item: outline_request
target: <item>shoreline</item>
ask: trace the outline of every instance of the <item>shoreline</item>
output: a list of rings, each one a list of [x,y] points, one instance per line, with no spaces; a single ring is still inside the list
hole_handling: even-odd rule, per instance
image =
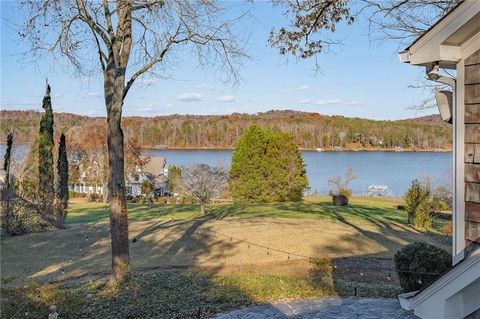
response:
[[[400,150],[390,149],[344,149],[340,150],[328,149],[323,149],[320,151],[314,148],[299,148],[300,151],[307,152],[316,152],[320,153],[325,152],[387,152],[410,153],[418,152],[439,153],[448,153],[452,152],[452,149],[442,149],[438,150],[426,149],[404,149]],[[164,148],[150,147],[143,147],[142,149],[146,150],[167,151],[204,151],[234,151],[235,148],[208,147],[168,147]]]
[[[320,153],[325,152],[329,153],[332,152],[386,152],[409,153],[421,152],[430,153],[450,153],[454,150],[450,149],[403,149],[399,150],[393,149],[382,149],[378,148],[372,149],[349,149],[347,148],[339,150],[331,149],[323,149],[320,151],[314,148],[299,148],[300,151],[305,152],[316,152]],[[236,148],[220,147],[168,147],[164,148],[152,147],[142,147],[143,150],[166,151],[234,151]],[[20,143],[15,146],[28,145],[31,143]],[[0,145],[7,145],[3,142],[0,142]]]

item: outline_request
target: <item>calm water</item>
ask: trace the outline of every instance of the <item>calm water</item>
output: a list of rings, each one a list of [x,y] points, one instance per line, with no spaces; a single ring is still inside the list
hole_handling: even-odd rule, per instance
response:
[[[357,179],[353,181],[351,186],[355,194],[364,194],[368,185],[375,184],[387,185],[391,196],[399,197],[405,193],[413,179],[427,177],[431,177],[435,185],[450,183],[452,164],[452,153],[414,152],[405,153],[399,152],[317,152],[306,151],[302,152],[307,167],[307,172],[311,190],[326,194],[330,190],[326,180],[332,176],[343,174],[351,166]],[[170,164],[181,166],[187,166],[194,163],[204,163],[214,166],[222,166],[226,167],[230,165],[232,150],[145,150],[145,154],[152,157],[159,156],[164,156]],[[14,151],[15,157],[22,157],[27,151],[27,145],[19,145]],[[5,145],[0,145],[0,154],[2,158],[5,151]]]
[[[405,193],[413,179],[425,177],[431,177],[435,185],[450,183],[450,171],[452,167],[452,153],[414,152],[409,153],[395,152],[317,152],[305,151],[301,153],[307,166],[307,172],[311,189],[321,193],[328,193],[329,189],[327,179],[332,176],[343,174],[351,166],[357,179],[353,181],[351,186],[355,194],[364,194],[368,185],[375,184],[387,185],[391,196],[399,197]],[[144,152],[150,156],[164,156],[171,165],[184,166],[195,163],[204,163],[212,165],[229,167],[232,151],[228,150],[215,151],[211,150],[148,150]]]

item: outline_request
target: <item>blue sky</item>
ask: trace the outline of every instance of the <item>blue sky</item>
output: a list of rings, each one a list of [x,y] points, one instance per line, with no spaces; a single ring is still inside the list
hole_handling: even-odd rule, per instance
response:
[[[281,55],[266,43],[271,26],[287,23],[281,14],[266,2],[255,2],[252,12],[252,16],[245,25],[250,35],[246,51],[252,58],[239,70],[243,80],[236,86],[227,85],[217,80],[218,74],[196,68],[195,62],[179,61],[171,70],[169,80],[145,77],[132,88],[124,104],[124,115],[150,116],[172,114],[228,114],[233,112],[253,113],[276,109],[290,109],[332,115],[341,115],[375,119],[399,119],[434,113],[433,108],[422,112],[409,108],[429,93],[407,87],[422,76],[422,69],[400,63],[396,53],[402,48],[395,41],[369,42],[366,23],[362,21],[351,26],[340,26],[334,36],[343,40],[344,45],[335,49],[334,53],[318,56],[322,71],[316,74],[313,70],[315,61],[303,60],[299,61]],[[14,26],[16,13],[13,3],[2,1],[1,42],[1,92],[0,109],[41,109],[41,102],[47,77],[52,87],[54,111],[100,116],[105,116],[102,78],[76,78],[69,75],[70,70],[64,68],[62,64],[54,65],[48,60],[27,64],[17,54],[26,48],[18,39]]]

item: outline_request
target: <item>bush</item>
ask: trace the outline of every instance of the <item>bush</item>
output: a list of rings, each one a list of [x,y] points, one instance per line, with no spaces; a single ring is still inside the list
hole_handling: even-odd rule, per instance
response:
[[[155,197],[154,199],[153,197],[153,202],[157,204],[167,204],[168,202],[168,197]]]
[[[95,202],[101,200],[101,196],[95,193],[88,193],[86,197],[89,202]]]
[[[432,226],[433,216],[432,217],[432,212],[434,204],[433,204],[432,200],[431,200],[427,198],[420,203],[416,210],[416,212],[414,218],[414,223],[415,227],[427,228],[428,227]]]
[[[452,236],[453,234],[453,226],[452,221],[446,221],[441,228],[441,233],[445,234],[443,235]]]
[[[413,180],[412,183],[405,196],[405,207],[408,214],[408,222],[411,223],[415,221],[415,217],[417,210],[421,204],[425,201],[429,201],[431,196],[431,185],[427,182],[422,183],[417,180]]]
[[[344,206],[348,205],[348,202],[349,200],[347,196],[341,194],[339,195],[335,195],[331,194],[332,198],[332,201],[335,206]]]
[[[421,289],[433,281],[451,267],[451,255],[444,250],[429,244],[421,242],[414,242],[397,251],[394,257],[395,269],[398,275],[402,289],[406,292],[416,291]]]
[[[349,187],[350,183],[356,178],[353,173],[353,169],[349,168],[344,176],[340,176],[332,177],[328,179],[328,184],[332,186],[335,189],[330,190],[329,195],[332,196],[332,201],[334,205],[339,206],[344,206],[348,205],[348,200],[352,193],[351,189]]]
[[[69,191],[69,198],[82,198],[86,197],[87,194],[83,193],[81,193],[73,191]]]
[[[147,202],[147,198],[145,196],[141,195],[139,195],[132,197],[133,198],[129,201],[132,203],[139,203],[143,204]]]

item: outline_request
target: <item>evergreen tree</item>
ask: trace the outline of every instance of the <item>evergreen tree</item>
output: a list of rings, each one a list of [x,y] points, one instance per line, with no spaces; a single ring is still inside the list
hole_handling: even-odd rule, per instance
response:
[[[5,184],[6,184],[8,188],[10,184],[10,170],[11,158],[11,154],[13,143],[13,134],[11,131],[7,136],[7,145],[6,152],[4,156],[4,159],[3,168],[6,172],[5,180]]]
[[[169,191],[171,194],[175,193],[179,193],[181,189],[181,179],[182,171],[181,167],[173,165],[169,166],[168,179]]]
[[[6,152],[4,156],[4,161],[3,168],[5,172],[5,179],[4,184],[0,190],[1,204],[2,209],[1,214],[1,226],[5,229],[7,233],[12,234],[11,223],[13,214],[12,209],[11,202],[12,192],[10,176],[10,172],[11,158],[13,142],[13,133],[9,133],[7,137],[7,147]]]
[[[296,201],[301,200],[304,190],[308,185],[305,166],[300,152],[296,143],[290,134],[261,129],[258,125],[254,125],[247,129],[239,140],[232,157],[229,186],[234,202],[261,202],[284,201]]]
[[[53,136],[54,130],[53,126],[54,124],[54,119],[50,94],[50,86],[47,84],[46,94],[43,99],[42,108],[46,111],[42,116],[40,123],[38,152],[39,178],[39,193],[48,201],[53,200],[54,188],[54,173],[53,154],[54,140]]]
[[[59,147],[58,151],[57,170],[57,187],[56,194],[57,200],[59,204],[63,218],[66,217],[65,210],[68,205],[68,181],[69,177],[68,166],[66,143],[65,135],[62,133],[60,137]]]

